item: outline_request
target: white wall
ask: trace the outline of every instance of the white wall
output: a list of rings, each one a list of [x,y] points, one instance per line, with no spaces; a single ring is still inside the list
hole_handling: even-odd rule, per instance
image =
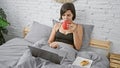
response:
[[[119,43],[120,37],[120,18],[120,0],[76,0],[78,1],[74,2],[76,8],[77,14],[76,22],[88,24],[92,24],[95,25],[93,32],[92,37],[93,38],[104,40],[109,40],[113,42],[111,46],[111,51],[113,52],[120,53],[120,41]],[[7,17],[8,21],[12,24],[8,27],[9,29],[9,33],[7,37],[5,38],[8,40],[12,38],[17,36],[22,37],[22,31],[24,27],[32,23],[34,20],[47,25],[52,26],[52,19],[58,19],[59,17],[59,11],[62,4],[54,2],[54,0],[0,0],[0,7],[2,7],[6,13],[7,15]]]

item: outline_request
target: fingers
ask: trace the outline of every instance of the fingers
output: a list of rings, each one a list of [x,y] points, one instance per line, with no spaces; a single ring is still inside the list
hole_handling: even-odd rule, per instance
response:
[[[76,27],[76,24],[71,24],[69,25],[69,29],[72,33],[75,29]]]
[[[50,47],[53,48],[58,48],[58,44],[55,42],[54,42],[50,44]]]

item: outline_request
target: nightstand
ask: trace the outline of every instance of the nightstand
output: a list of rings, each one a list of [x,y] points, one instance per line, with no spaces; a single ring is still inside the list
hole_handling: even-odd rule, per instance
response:
[[[110,68],[120,68],[120,54],[111,53],[110,56]]]

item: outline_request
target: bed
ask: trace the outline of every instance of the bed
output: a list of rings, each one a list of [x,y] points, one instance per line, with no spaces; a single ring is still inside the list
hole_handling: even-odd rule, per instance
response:
[[[41,24],[38,22],[34,21],[32,26],[30,30],[26,28],[24,30],[24,38],[15,38],[8,41],[0,47],[0,68],[84,68],[86,67],[75,66],[77,65],[72,65],[72,64],[76,58],[76,56],[82,57],[93,60],[93,62],[91,66],[91,68],[109,68],[109,61],[108,59],[109,57],[110,41],[101,40],[91,39],[91,33],[93,29],[93,26],[89,25],[83,25],[84,27],[84,31],[85,35],[83,41],[84,39],[81,50],[74,53],[73,50],[69,49],[69,47],[65,47],[66,44],[64,44],[60,42],[61,48],[67,48],[69,52],[70,50],[71,51],[69,55],[69,53],[67,55],[67,59],[63,59],[65,60],[61,63],[63,64],[56,64],[47,60],[43,59],[39,57],[33,57],[28,46],[33,46],[56,53],[58,53],[65,57],[66,57],[66,52],[62,51],[57,51],[54,49],[49,49],[51,48],[47,45],[47,41],[50,34],[52,28],[48,26]]]

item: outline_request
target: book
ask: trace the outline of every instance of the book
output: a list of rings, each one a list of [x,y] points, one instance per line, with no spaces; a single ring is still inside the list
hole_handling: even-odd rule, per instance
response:
[[[73,63],[72,65],[76,65],[81,67],[90,68],[93,61],[94,60],[92,60],[85,58],[77,56],[77,57]]]

